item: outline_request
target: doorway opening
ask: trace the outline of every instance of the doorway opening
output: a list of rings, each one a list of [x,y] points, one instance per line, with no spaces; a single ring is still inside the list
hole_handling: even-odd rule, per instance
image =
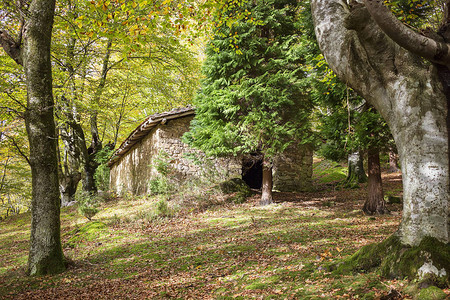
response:
[[[242,178],[250,188],[255,189],[261,189],[262,185],[263,163],[261,155],[251,155],[243,159],[242,168]]]

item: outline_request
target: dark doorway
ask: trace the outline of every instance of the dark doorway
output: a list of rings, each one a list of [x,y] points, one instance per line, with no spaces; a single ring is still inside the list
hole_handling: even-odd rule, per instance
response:
[[[262,171],[263,167],[262,160],[261,156],[251,155],[251,156],[243,159],[242,170],[242,178],[247,184],[250,188],[255,189],[261,189],[262,185]]]

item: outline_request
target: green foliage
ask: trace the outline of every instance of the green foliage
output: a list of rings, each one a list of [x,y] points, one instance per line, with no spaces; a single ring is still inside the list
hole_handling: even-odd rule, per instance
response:
[[[171,189],[171,185],[167,177],[159,174],[154,178],[150,180],[149,181],[149,189],[151,194],[153,195],[168,194]]]
[[[418,26],[426,24],[427,17],[436,10],[436,1],[416,0],[389,0],[385,1],[391,9],[398,19],[407,24],[414,26]]]
[[[96,184],[96,185],[99,189],[103,191],[107,191],[109,188],[110,173],[110,169],[107,165],[108,162],[113,152],[113,150],[107,147],[106,147],[101,150],[95,154],[95,161],[99,164],[95,172],[94,177]]]
[[[89,220],[92,220],[92,217],[99,212],[98,205],[99,207],[100,198],[99,196],[90,194],[89,192],[82,190],[78,190],[76,194],[75,195],[75,200],[77,201],[78,205],[78,212]]]
[[[249,12],[259,23],[243,20],[234,23],[229,26],[225,24],[219,26],[212,41],[207,46],[207,57],[203,71],[206,77],[199,92],[194,101],[197,108],[196,116],[191,124],[191,130],[184,137],[188,143],[202,150],[209,156],[233,155],[258,151],[270,158],[281,152],[295,141],[310,142],[308,119],[311,105],[306,93],[307,89],[304,79],[304,73],[301,67],[302,58],[300,50],[297,45],[298,37],[296,17],[298,1],[289,1],[259,0],[228,8],[224,13]]]
[[[237,204],[244,203],[248,197],[250,197],[253,193],[247,184],[240,178],[233,178],[221,183],[219,186],[221,191],[225,194],[233,194],[228,200]]]
[[[149,189],[151,194],[154,195],[167,194],[175,190],[175,185],[172,181],[171,175],[172,169],[170,162],[170,158],[167,152],[161,151],[155,156],[153,165],[152,165],[155,169],[157,173],[149,182]]]
[[[160,151],[153,161],[155,161],[154,166],[157,172],[162,175],[165,176],[169,175],[169,174],[171,171],[170,158],[168,153],[164,151]]]

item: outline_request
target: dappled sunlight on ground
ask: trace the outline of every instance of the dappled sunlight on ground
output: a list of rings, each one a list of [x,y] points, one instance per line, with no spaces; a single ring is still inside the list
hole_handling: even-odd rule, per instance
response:
[[[327,271],[327,266],[353,254],[361,246],[381,241],[395,231],[400,220],[400,205],[389,205],[389,209],[398,214],[370,217],[364,215],[360,210],[366,195],[362,188],[350,190],[324,190],[308,193],[274,193],[275,203],[264,208],[258,205],[260,195],[254,195],[244,204],[224,203],[207,207],[200,211],[188,211],[169,218],[147,218],[145,212],[153,206],[155,199],[145,198],[122,200],[107,203],[94,219],[99,225],[90,231],[86,229],[92,223],[77,215],[75,208],[64,209],[62,217],[62,237],[64,252],[71,262],[69,269],[61,275],[39,278],[28,278],[16,270],[24,267],[28,241],[23,225],[17,226],[15,222],[2,223],[0,231],[0,248],[1,258],[0,281],[4,282],[0,288],[0,297],[19,299],[119,299],[172,298],[191,299],[264,298],[290,299],[319,298],[346,299],[371,294],[375,298],[388,293],[391,285],[400,291],[407,282],[382,279],[375,273],[357,274],[345,276],[337,276]],[[385,190],[394,194],[399,193],[397,183],[398,177],[390,174],[386,179]],[[14,252],[9,251],[15,242],[18,246]],[[7,242],[13,235],[16,241]],[[78,233],[85,228],[85,234]]]

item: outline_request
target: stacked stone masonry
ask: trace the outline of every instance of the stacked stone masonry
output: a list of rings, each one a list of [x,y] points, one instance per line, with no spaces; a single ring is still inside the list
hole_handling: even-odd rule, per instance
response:
[[[111,170],[110,176],[112,189],[119,193],[128,192],[138,195],[149,193],[149,183],[151,179],[156,177],[158,173],[155,167],[160,153],[167,153],[171,171],[171,176],[181,184],[187,180],[191,180],[205,176],[212,176],[211,169],[215,170],[214,175],[219,181],[234,177],[242,177],[242,158],[232,158],[208,159],[199,151],[192,149],[182,142],[181,137],[188,129],[193,116],[185,116],[178,118],[171,119],[156,126],[129,150],[110,166]],[[302,146],[292,147],[274,160],[274,190],[290,192],[309,190],[311,186],[312,164],[312,151],[309,146]],[[196,163],[189,157],[190,153],[203,160],[203,164]]]

